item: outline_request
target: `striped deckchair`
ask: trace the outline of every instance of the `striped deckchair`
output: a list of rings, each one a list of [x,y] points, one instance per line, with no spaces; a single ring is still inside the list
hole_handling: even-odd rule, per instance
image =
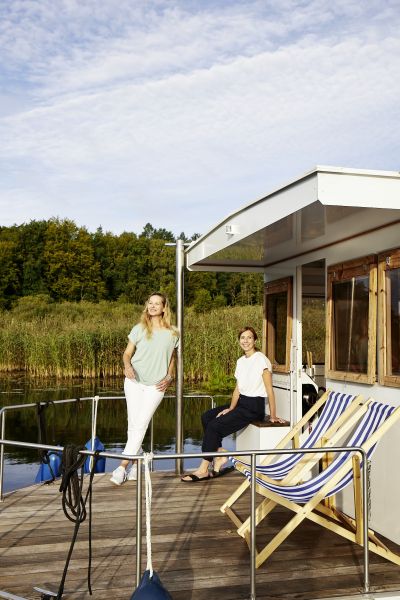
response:
[[[357,544],[363,545],[362,508],[362,496],[360,484],[360,475],[362,464],[359,453],[350,451],[333,453],[332,460],[318,475],[303,483],[287,484],[284,480],[275,482],[264,476],[257,467],[256,490],[266,498],[257,509],[257,524],[271,512],[276,505],[282,505],[293,511],[295,515],[266,545],[257,555],[256,566],[260,566],[305,518],[309,519]],[[362,447],[367,453],[368,459],[370,459],[376,447],[377,443],[400,417],[400,409],[371,400],[363,417],[345,445],[349,447]],[[326,498],[333,497],[353,481],[354,486],[355,518],[353,519],[325,501]],[[370,550],[400,566],[400,556],[387,548],[379,539],[374,532],[370,531],[368,541]],[[232,456],[233,463],[249,480],[251,476],[249,465]],[[249,544],[250,520],[248,519],[239,527],[238,532]]]
[[[299,436],[303,429],[314,419],[311,431],[301,445],[302,448],[310,448],[328,444],[334,433],[341,429],[345,423],[353,427],[353,419],[362,412],[366,410],[365,401],[362,397],[328,390],[279,443],[275,448],[280,449],[288,448],[290,444],[295,448],[299,448]],[[279,457],[274,463],[274,456],[266,456],[258,467],[259,472],[274,479],[284,479],[287,474],[292,472],[293,476],[302,472],[311,459],[311,455],[292,454]],[[250,486],[246,479],[231,495],[222,506],[220,510],[228,516],[238,528],[242,525],[242,521],[232,507],[235,503]],[[319,417],[314,416],[321,410]]]

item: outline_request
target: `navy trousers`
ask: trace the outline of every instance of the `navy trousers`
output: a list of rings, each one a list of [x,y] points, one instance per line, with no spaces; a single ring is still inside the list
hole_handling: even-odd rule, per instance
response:
[[[202,448],[202,452],[210,452],[215,451],[222,446],[222,439],[227,436],[245,427],[253,421],[259,420],[263,420],[265,416],[265,397],[252,397],[240,395],[238,402],[234,410],[217,418],[217,416],[222,410],[229,408],[230,404],[223,405],[207,411],[201,415],[204,432]],[[211,462],[212,457],[205,459]]]

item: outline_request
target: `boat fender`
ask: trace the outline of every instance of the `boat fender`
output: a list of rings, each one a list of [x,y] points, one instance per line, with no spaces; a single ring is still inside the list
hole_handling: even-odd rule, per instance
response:
[[[50,451],[44,455],[37,474],[35,479],[35,483],[46,482],[52,482],[56,478],[61,475],[61,453],[56,451]]]
[[[85,449],[101,452],[105,450],[105,446],[104,445],[97,436],[94,439],[94,446],[92,449],[92,440],[90,439],[85,445]],[[95,467],[94,472],[97,473],[104,473],[105,469],[106,459],[103,457],[98,457]],[[90,457],[88,456],[85,462],[84,470],[85,474],[90,472]]]
[[[168,591],[165,589],[157,573],[154,570],[152,576],[150,576],[150,570],[146,570],[143,574],[139,585],[132,595],[130,600],[172,600],[172,598]]]

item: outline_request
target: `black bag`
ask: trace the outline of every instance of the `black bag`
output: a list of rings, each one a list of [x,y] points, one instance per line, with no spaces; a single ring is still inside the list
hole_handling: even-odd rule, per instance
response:
[[[150,575],[150,571],[146,570],[143,575],[139,584],[139,585],[129,600],[172,600],[172,598],[168,591],[164,588],[157,573],[154,570],[151,578]]]

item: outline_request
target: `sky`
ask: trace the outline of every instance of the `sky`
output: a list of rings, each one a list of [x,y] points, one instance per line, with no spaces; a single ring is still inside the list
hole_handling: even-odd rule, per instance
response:
[[[27,223],[33,219],[68,218],[94,232],[99,227],[117,234],[126,231],[140,232],[146,223],[180,234],[204,233],[230,213],[319,165],[399,171],[400,163],[400,0],[100,0],[0,0],[0,226]]]

